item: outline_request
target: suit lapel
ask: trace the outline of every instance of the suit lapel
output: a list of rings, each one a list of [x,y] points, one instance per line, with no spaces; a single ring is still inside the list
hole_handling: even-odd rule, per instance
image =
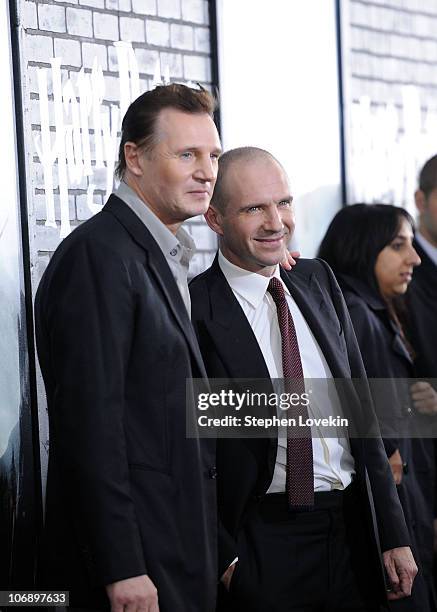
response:
[[[191,322],[177,285],[162,251],[145,225],[123,201],[115,195],[111,195],[103,210],[115,216],[139,245],[146,251],[148,258],[148,266],[153,275],[165,298],[168,306],[184,335],[194,357],[202,377],[206,378],[206,372]]]
[[[217,347],[229,369],[232,376],[236,378],[269,378],[269,373],[257,341],[245,315],[220,269],[216,257],[207,280],[211,302],[212,318],[206,323]],[[341,326],[333,307],[327,300],[314,274],[307,277],[300,274],[295,270],[289,274],[281,269],[281,276],[310,328],[323,353],[334,377],[349,377],[350,373],[347,366],[347,357],[340,342]]]
[[[270,375],[253,331],[240,305],[234,295],[220,268],[216,257],[211,268],[207,282],[210,295],[212,318],[205,322],[220,354],[232,378],[258,378],[269,379]]]
[[[347,357],[340,342],[341,326],[333,307],[327,300],[313,272],[308,278],[298,273],[298,269],[294,269],[290,274],[281,269],[281,276],[310,328],[327,362],[333,377],[349,377],[350,373],[347,363]]]
[[[216,257],[208,274],[207,282],[211,308],[211,319],[204,322],[219,354],[225,364],[231,378],[270,380],[270,375],[259,345],[246,316],[221,270]],[[265,493],[270,485],[273,476],[277,451],[277,436],[267,438],[242,438],[241,442],[251,451],[260,463],[260,476],[256,489],[259,494]],[[269,392],[274,390],[269,382]]]

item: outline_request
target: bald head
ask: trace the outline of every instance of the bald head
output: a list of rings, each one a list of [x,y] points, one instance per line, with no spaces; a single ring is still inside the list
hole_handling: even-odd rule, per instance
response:
[[[230,150],[223,154],[219,159],[218,174],[211,201],[211,205],[219,212],[224,213],[226,209],[227,202],[231,196],[232,187],[229,180],[234,171],[237,171],[239,166],[261,161],[268,161],[276,163],[283,170],[282,166],[278,161],[271,153],[261,148],[248,146],[249,147],[241,147]]]
[[[218,178],[211,205],[205,215],[208,224],[219,236],[221,253],[227,260],[240,268],[267,276],[271,276],[276,265],[284,259],[289,240],[294,230],[294,214],[288,177],[279,163],[269,152],[251,147],[228,151],[219,161]]]

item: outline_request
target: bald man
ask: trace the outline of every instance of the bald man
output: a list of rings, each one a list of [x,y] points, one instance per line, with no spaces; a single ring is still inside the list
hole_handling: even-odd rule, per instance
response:
[[[252,612],[282,612],[318,610],[343,611],[375,611],[387,604],[380,550],[390,582],[392,600],[408,596],[417,569],[409,547],[409,539],[394,483],[380,439],[349,439],[347,433],[336,438],[321,436],[299,441],[298,446],[286,436],[267,439],[218,439],[218,501],[222,530],[219,540],[219,568],[223,587],[219,609]],[[321,260],[300,260],[290,273],[279,268],[283,251],[294,231],[294,213],[289,181],[281,164],[267,151],[251,147],[232,150],[221,156],[216,186],[206,220],[219,237],[220,249],[212,266],[191,283],[192,317],[209,377],[273,379],[287,377],[300,384],[304,379],[365,378],[364,368],[344,301],[330,268]],[[351,383],[346,386],[349,409],[359,417],[364,408]],[[323,417],[336,414],[328,394],[320,409]],[[374,528],[373,516],[377,518],[379,534]]]

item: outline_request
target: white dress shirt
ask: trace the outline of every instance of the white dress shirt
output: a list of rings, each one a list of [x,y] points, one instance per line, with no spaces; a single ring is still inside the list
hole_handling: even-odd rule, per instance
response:
[[[416,240],[425,252],[435,265],[437,265],[437,246],[432,245],[418,230],[415,235]]]
[[[270,278],[243,269],[231,263],[219,252],[218,261],[221,269],[244,312],[257,340],[271,378],[276,379],[283,378],[281,339],[276,306],[271,296],[267,291]],[[314,428],[312,434],[314,473],[314,491],[323,491],[346,488],[351,482],[354,471],[354,460],[351,454],[346,431],[337,427],[338,437],[323,438],[320,432]],[[288,306],[294,322],[305,379],[318,379],[317,385],[318,389],[321,383],[320,379],[331,379],[332,375],[325,358],[307,323],[286,286],[280,277],[279,266],[276,266],[274,276],[280,280],[283,285]],[[326,383],[326,393],[322,395],[324,401],[320,401],[321,394],[318,392],[315,399],[311,396],[308,411],[309,417],[318,417],[340,416],[338,396],[335,392],[334,385],[330,384],[328,397],[328,383]],[[267,493],[285,492],[286,470],[286,453],[287,441],[285,437],[279,437],[277,454],[273,478]]]

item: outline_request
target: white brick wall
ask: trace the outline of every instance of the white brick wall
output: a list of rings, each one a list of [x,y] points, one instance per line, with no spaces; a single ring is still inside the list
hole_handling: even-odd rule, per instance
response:
[[[203,0],[181,0],[182,4],[182,18],[187,21],[202,24],[207,23],[207,15],[208,7],[207,3]]]
[[[159,51],[155,50],[140,48],[136,48],[135,52],[140,70],[140,73],[144,73],[153,75],[155,69],[156,63],[159,58]]]
[[[80,5],[103,9],[105,6],[104,0],[79,0]]]
[[[132,0],[132,10],[137,13],[145,15],[156,15],[157,13],[156,0]]]
[[[348,170],[348,182],[354,188],[349,196],[351,200],[370,201],[390,201],[407,206],[414,213],[413,193],[416,180],[416,173],[424,161],[436,151],[424,122],[427,112],[435,112],[437,105],[437,2],[433,0],[347,0],[350,26],[346,31],[345,39],[350,46],[343,50],[349,71],[345,74],[348,96],[345,101],[349,123],[347,127],[349,161]],[[370,114],[355,123],[352,118],[356,104],[363,96],[370,100]],[[383,162],[386,146],[390,149],[393,159],[400,159],[395,168],[384,168]],[[386,111],[388,101],[395,105],[395,113],[380,124],[378,118]],[[408,121],[411,129],[418,132],[416,141],[406,142],[405,125]],[[406,113],[405,94],[411,95],[416,108]],[[372,178],[366,188],[363,183],[363,166]],[[368,149],[367,158],[361,154],[363,145]],[[384,128],[391,126],[394,131],[385,133]],[[374,170],[369,159],[376,160]],[[433,133],[432,140],[436,138],[437,134]]]
[[[119,40],[119,23],[118,19],[116,15],[107,15],[100,13],[93,13],[94,34],[95,38],[99,39],[103,39],[113,41]]]
[[[62,64],[65,65],[75,66],[80,68],[82,65],[81,46],[79,42],[75,40],[71,40],[66,38],[55,38],[54,41],[54,47],[55,57],[62,57]]]
[[[120,87],[119,79],[115,76],[104,76],[105,86],[105,92],[104,99],[108,101],[117,102],[120,97],[120,91],[119,87]]]
[[[184,55],[183,59],[184,65],[184,75],[187,80],[197,81],[204,82],[210,81],[211,77],[211,69],[210,62],[206,60],[206,58],[199,56]]]
[[[182,79],[184,76],[183,72],[182,55],[178,53],[161,52],[160,55],[161,66],[163,67],[168,65],[169,67],[170,78],[177,79]]]
[[[21,20],[23,27],[27,29],[27,28],[38,29],[37,9],[36,5],[32,2],[23,2],[22,9]]]
[[[145,42],[145,27],[144,22],[141,18],[120,17],[120,39],[129,42]]]
[[[157,0],[157,12],[158,16],[167,18],[171,18],[180,19],[181,17],[181,9],[180,0]]]
[[[154,20],[146,20],[146,37],[147,41],[150,45],[168,47],[170,44],[170,31],[168,23]]]
[[[37,221],[44,221],[46,218],[46,213],[45,194],[38,194],[34,196],[35,213]],[[73,221],[76,219],[75,197],[73,195],[69,197],[69,219]],[[61,218],[60,211],[60,202],[59,195],[54,195],[55,213],[55,218],[58,222]]]
[[[53,56],[53,40],[50,36],[45,36],[35,35],[30,37],[26,41],[26,50],[33,61],[40,62],[48,62],[49,58]]]
[[[47,89],[49,97],[53,94],[49,63],[54,54],[62,59],[62,86],[70,76],[76,95],[78,95],[77,75],[82,66],[89,74],[96,56],[103,71],[105,91],[103,105],[118,104],[120,97],[119,65],[114,42],[120,39],[132,43],[139,68],[141,91],[149,87],[159,58],[163,74],[168,68],[171,79],[196,81],[210,85],[211,73],[210,43],[207,2],[201,0],[18,0],[22,25],[25,29],[23,56],[23,66],[31,62],[26,71],[27,87],[30,98],[25,101],[26,119],[29,128],[26,146],[32,152],[29,173],[32,197],[28,209],[35,212],[30,222],[31,230],[36,236],[33,268],[36,272],[35,287],[38,280],[38,270],[44,269],[47,256],[56,246],[59,229],[45,228],[44,223],[46,214],[43,170],[35,149],[33,137],[38,136],[40,127],[40,107],[38,97],[38,71],[42,65],[47,67]],[[75,185],[69,191],[69,215],[73,227],[90,216],[86,192],[88,181],[84,177],[79,185]],[[92,181],[96,188],[92,202],[101,204],[106,187],[106,170],[93,169]],[[197,219],[194,232],[205,249],[214,248],[202,234],[206,225]],[[54,104],[52,98],[48,101],[50,125],[54,125]],[[59,195],[55,193],[55,217],[60,222]],[[53,183],[55,190],[58,185],[57,164],[53,169]],[[95,157],[95,142],[91,140],[91,156]],[[196,265],[200,266],[205,260],[202,255],[198,257]],[[93,117],[89,115],[89,129],[93,130]]]
[[[103,70],[108,70],[107,47],[103,44],[90,43],[84,42],[82,45],[82,52],[83,66],[86,68],[92,68],[94,59],[96,56]]]
[[[209,28],[203,27],[196,27],[194,30],[195,44],[194,49],[199,52],[208,53],[210,48],[210,33]]]
[[[131,12],[132,8],[131,0],[106,0],[106,8],[109,9],[128,12]]]
[[[38,22],[40,30],[47,30],[55,32],[65,32],[66,30],[65,8],[60,6],[41,4],[38,7]]]
[[[68,7],[66,10],[67,29],[70,35],[88,37],[92,38],[93,34],[92,21],[92,13],[90,10],[73,8]]]
[[[178,49],[192,50],[194,47],[194,37],[193,27],[189,26],[182,25],[176,24],[172,24],[170,32],[171,36],[171,46]]]
[[[420,87],[425,102],[435,97],[435,91],[430,87],[436,82],[437,66],[437,4],[433,2],[434,10],[426,14],[432,3],[395,0],[387,1],[349,0],[349,10],[351,26],[349,32],[351,51],[348,63],[352,74],[360,79],[360,84],[354,83],[353,87],[354,95],[359,91],[361,95],[369,95],[371,91],[383,91],[374,85],[375,81],[383,85],[384,92],[388,94],[388,99],[400,100],[399,84],[411,83]],[[384,96],[378,95],[379,101],[383,100]]]

